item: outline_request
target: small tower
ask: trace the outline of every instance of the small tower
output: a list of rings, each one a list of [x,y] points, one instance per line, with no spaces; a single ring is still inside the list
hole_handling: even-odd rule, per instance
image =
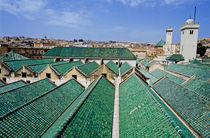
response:
[[[172,45],[172,39],[173,29],[170,27],[166,29],[166,44],[168,45]]]
[[[193,19],[189,19],[184,23],[186,24],[181,25],[181,37],[180,50],[180,54],[182,54],[185,60],[185,61],[189,61],[195,59],[196,57],[197,47],[198,31],[200,25],[199,23],[195,23]]]
[[[163,47],[163,48],[165,55],[169,55],[171,51],[172,43],[172,39],[173,29],[170,27],[166,29],[166,42]]]

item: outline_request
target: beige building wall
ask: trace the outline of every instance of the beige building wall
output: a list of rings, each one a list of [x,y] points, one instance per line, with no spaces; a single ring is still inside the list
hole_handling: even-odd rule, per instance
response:
[[[50,74],[50,78],[49,79],[57,85],[63,84],[62,83],[58,74],[52,69],[50,65],[48,65],[42,72],[38,74],[38,78],[41,79],[47,78],[47,74]]]
[[[64,74],[65,75],[61,78],[62,82],[65,82],[71,79],[72,77],[73,79],[73,75],[76,75],[77,79],[75,79],[85,87],[87,87],[90,83],[89,79],[84,76],[86,75],[84,75],[77,70],[75,66],[74,68],[69,71],[68,73]]]
[[[114,84],[115,82],[115,77],[116,79],[117,75],[105,65],[101,65],[99,68],[90,75],[90,81],[92,82],[99,77],[104,74],[108,80]]]

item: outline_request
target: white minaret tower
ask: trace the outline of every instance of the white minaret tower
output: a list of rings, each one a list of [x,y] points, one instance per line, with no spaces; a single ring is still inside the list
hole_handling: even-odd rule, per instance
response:
[[[189,19],[184,23],[186,24],[181,25],[181,37],[180,50],[180,54],[182,54],[185,60],[185,61],[189,61],[195,59],[196,57],[197,47],[198,31],[200,25],[199,23],[195,23],[193,19]]]
[[[166,42],[164,46],[163,47],[164,53],[167,55],[169,55],[171,50],[172,43],[172,39],[173,29],[170,27],[166,29]]]

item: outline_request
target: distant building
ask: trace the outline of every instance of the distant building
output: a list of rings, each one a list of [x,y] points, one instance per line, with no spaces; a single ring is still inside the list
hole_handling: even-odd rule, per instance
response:
[[[135,67],[136,65],[136,56],[127,48],[105,48],[99,47],[95,48],[79,47],[55,47],[43,55],[43,58],[53,58],[58,61],[63,61],[61,60],[68,61],[81,61],[84,63],[96,61],[99,65],[105,64],[112,60],[114,62],[120,67],[124,62],[128,62],[132,67]]]
[[[195,23],[193,19],[189,19],[184,23],[186,24],[181,25],[181,38],[180,51],[180,55],[181,53],[184,57],[185,61],[189,61],[194,59],[196,58],[197,46],[198,34],[198,30],[200,25],[199,23]]]

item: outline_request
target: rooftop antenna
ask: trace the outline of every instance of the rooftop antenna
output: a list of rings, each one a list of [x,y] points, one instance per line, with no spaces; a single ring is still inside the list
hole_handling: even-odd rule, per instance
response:
[[[194,14],[194,24],[196,20],[196,7],[195,5]]]

